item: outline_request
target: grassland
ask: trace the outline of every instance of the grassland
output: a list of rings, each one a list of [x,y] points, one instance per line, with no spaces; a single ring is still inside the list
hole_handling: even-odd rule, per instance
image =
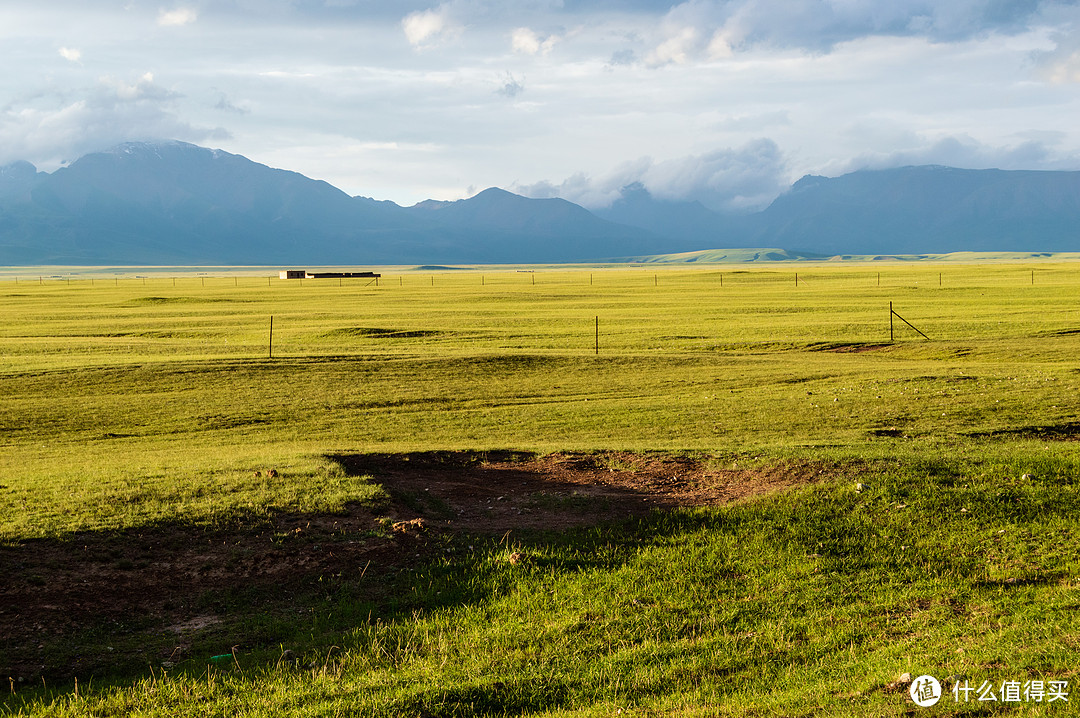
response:
[[[40,637],[42,670],[13,676],[0,711],[56,715],[609,715],[905,715],[915,708],[888,685],[904,672],[971,681],[1076,681],[1080,638],[1078,496],[1080,264],[1026,264],[777,266],[386,273],[378,285],[358,280],[281,281],[253,275],[11,279],[0,283],[0,549],[13,582],[43,580],[19,566],[27,546],[112,546],[142,532],[266,532],[272,541],[279,516],[339,516],[359,505],[376,515],[389,509],[380,479],[344,470],[332,457],[436,451],[664,452],[722,467],[791,467],[808,475],[801,487],[726,506],[668,511],[582,530],[436,539],[411,563],[324,577],[284,599],[253,589],[206,596],[216,626],[186,638],[186,656],[162,673],[161,632],[137,616]],[[1068,715],[1079,694],[1066,701],[956,704],[949,694],[935,714]],[[50,674],[49,660],[94,670]],[[891,342],[889,304],[930,339],[895,318]],[[119,653],[115,660],[73,660],[87,653]],[[511,549],[530,558],[511,565]]]

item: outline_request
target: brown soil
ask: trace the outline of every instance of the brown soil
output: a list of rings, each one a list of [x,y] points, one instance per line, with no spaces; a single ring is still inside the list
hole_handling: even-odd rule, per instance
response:
[[[0,549],[0,676],[16,684],[81,675],[116,662],[99,649],[112,641],[130,647],[147,638],[135,659],[144,665],[180,658],[194,635],[235,619],[219,596],[253,590],[277,596],[276,611],[325,575],[346,581],[382,576],[429,558],[433,536],[564,529],[646,514],[655,509],[722,504],[817,479],[825,468],[806,465],[748,469],[710,467],[708,462],[686,457],[621,453],[532,455],[528,454],[444,452],[402,455],[348,455],[332,457],[352,475],[371,475],[393,497],[390,506],[376,511],[358,505],[339,515],[281,515],[223,529],[174,525],[114,533],[82,533],[62,540],[32,540]],[[88,628],[101,631],[84,653],[76,646]]]

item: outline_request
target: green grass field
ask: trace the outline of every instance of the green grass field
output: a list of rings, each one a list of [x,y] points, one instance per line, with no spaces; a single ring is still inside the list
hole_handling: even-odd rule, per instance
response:
[[[281,515],[334,516],[360,504],[378,515],[387,499],[378,479],[344,472],[333,456],[438,451],[661,452],[728,466],[816,468],[813,483],[722,507],[688,508],[568,531],[446,539],[447,547],[370,579],[330,576],[295,600],[274,600],[257,591],[205,598],[217,626],[195,635],[183,660],[164,661],[139,644],[165,645],[160,633],[118,619],[60,635],[41,629],[41,670],[9,669],[0,646],[0,679],[12,673],[0,712],[38,715],[780,715],[1070,715],[1080,698],[957,703],[949,692],[935,709],[921,709],[888,685],[906,672],[971,683],[1080,681],[1080,534],[1077,530],[1080,417],[1080,263],[837,264],[605,268],[477,268],[464,271],[386,271],[378,286],[365,280],[281,281],[250,273],[30,276],[0,280],[0,556],[12,582],[45,580],[20,568],[25,547],[103,545],[146,531],[263,531]],[[138,656],[87,663],[85,653]],[[517,566],[505,561],[511,547],[531,557]],[[94,670],[52,672],[49,660]],[[270,466],[281,476],[252,478]],[[225,662],[208,659],[244,647]]]

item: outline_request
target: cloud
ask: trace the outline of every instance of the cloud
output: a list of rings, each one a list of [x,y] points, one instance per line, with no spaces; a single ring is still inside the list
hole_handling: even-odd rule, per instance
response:
[[[827,52],[840,43],[870,36],[919,36],[938,42],[958,41],[990,33],[1015,34],[1047,21],[1047,15],[1075,5],[1074,0],[958,0],[947,2],[931,0],[786,0],[782,6],[761,0],[688,0],[672,7],[664,14],[649,42],[652,49],[646,54],[646,64],[654,66],[723,59],[738,51],[754,47],[795,48],[815,52]]]
[[[864,169],[884,169],[907,166],[932,164],[971,169],[1014,169],[1075,170],[1080,163],[1080,157],[1074,152],[1062,151],[1055,146],[1064,138],[1061,132],[1024,133],[1017,144],[998,146],[984,143],[965,135],[940,137],[933,139],[916,136],[917,146],[886,152],[868,152],[844,162],[832,165],[830,175]]]
[[[785,110],[774,111],[751,115],[743,115],[729,116],[719,120],[716,124],[717,129],[728,131],[760,131],[763,127],[774,126],[791,126],[791,121],[789,112]]]
[[[54,96],[42,94],[17,106],[5,107],[0,118],[0,164],[19,159],[27,159],[46,169],[54,168],[63,162],[129,140],[176,139],[194,142],[227,139],[230,133],[220,127],[198,127],[180,119],[174,105],[182,96],[156,83],[151,73],[146,73],[130,82],[104,76],[95,85],[80,92]]]
[[[173,10],[160,10],[158,15],[157,24],[164,27],[177,26],[181,26],[193,23],[197,20],[197,11],[191,8],[178,8]]]
[[[441,41],[456,36],[462,29],[451,20],[448,8],[444,4],[436,8],[410,13],[401,21],[402,28],[409,43],[415,48],[420,49],[436,44]]]
[[[516,53],[528,55],[547,55],[560,39],[554,35],[549,35],[543,38],[532,30],[526,27],[520,27],[513,30],[511,34],[511,42],[512,50]]]
[[[669,28],[667,32],[667,38],[658,44],[647,56],[645,60],[646,65],[654,67],[669,64],[687,64],[698,52],[701,41],[699,31],[695,27],[683,26],[685,27]]]
[[[614,51],[608,61],[608,67],[623,66],[628,66],[633,64],[637,61],[637,56],[634,50],[627,48]]]
[[[1056,53],[1054,57],[1048,60],[1042,68],[1042,74],[1049,83],[1059,85],[1080,83],[1080,49],[1065,53]]]
[[[559,197],[593,208],[606,207],[619,198],[624,187],[638,183],[659,199],[689,201],[697,201],[715,210],[727,212],[751,211],[763,208],[790,184],[787,160],[774,141],[760,138],[737,148],[720,149],[701,154],[660,161],[644,157],[623,163],[604,176],[592,178],[583,173],[577,173],[557,184],[546,180],[530,185],[513,185],[514,191],[529,197]]]
[[[1080,12],[1071,17],[1065,16],[1059,18],[1058,30],[1051,36],[1052,49],[1037,51],[1033,54],[1039,73],[1044,80],[1052,84],[1058,85],[1080,83],[1080,16]]]
[[[251,111],[244,107],[234,104],[225,93],[221,92],[218,100],[214,106],[215,109],[240,115],[245,115]]]
[[[61,57],[71,62],[78,63],[81,61],[82,54],[80,50],[66,47],[60,47],[58,51]]]
[[[500,80],[501,86],[495,93],[512,98],[517,96],[525,90],[523,82],[519,81],[508,71],[503,79]]]

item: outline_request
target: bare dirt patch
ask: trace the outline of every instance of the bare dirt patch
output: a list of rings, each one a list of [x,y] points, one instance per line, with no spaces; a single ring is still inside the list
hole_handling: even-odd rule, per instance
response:
[[[333,457],[352,475],[372,475],[392,494],[398,517],[422,516],[432,528],[481,533],[521,529],[563,529],[641,515],[657,509],[717,505],[813,480],[823,468],[778,466],[750,469],[716,467],[709,461],[691,457],[615,452],[592,454],[557,453],[539,457],[508,452],[467,453],[429,452],[404,455],[345,455]]]
[[[706,459],[664,455],[619,453],[530,455],[508,452],[431,452],[413,454],[365,454],[332,456],[350,475],[369,475],[392,495],[390,505],[374,509],[355,505],[340,515],[281,515],[254,518],[226,527],[168,525],[115,533],[87,533],[0,547],[0,625],[0,676],[25,683],[88,674],[118,663],[109,643],[124,647],[129,663],[145,664],[181,658],[195,637],[220,632],[224,650],[230,649],[229,624],[239,619],[228,596],[254,595],[259,598],[238,602],[250,610],[265,604],[267,611],[302,611],[322,577],[377,586],[380,577],[429,559],[433,536],[566,529],[646,514],[657,509],[717,505],[820,479],[830,467],[803,464],[744,469]]]

